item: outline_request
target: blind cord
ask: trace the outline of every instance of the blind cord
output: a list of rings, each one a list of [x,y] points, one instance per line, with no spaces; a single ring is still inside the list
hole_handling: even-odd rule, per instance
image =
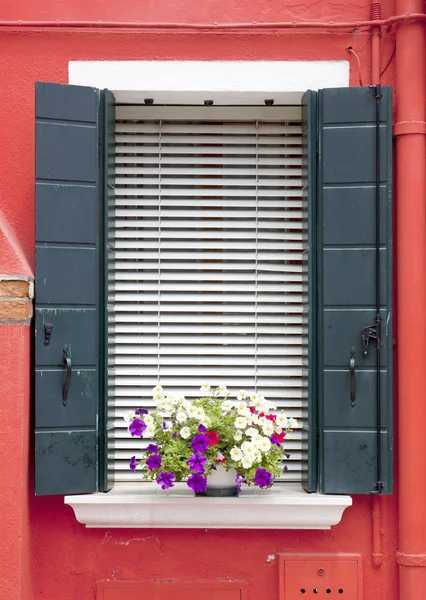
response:
[[[256,185],[255,192],[255,313],[254,317],[255,329],[255,346],[254,350],[255,370],[255,393],[257,393],[258,383],[258,208],[258,180],[259,172],[258,174],[259,160],[259,122],[256,120],[256,161],[255,184]]]
[[[162,179],[162,173],[161,169],[162,165],[162,122],[160,119],[159,124],[159,149],[158,153],[159,157],[158,186],[158,252],[157,275],[157,383],[160,383],[161,367],[161,341],[160,337],[161,333],[161,246],[162,232],[161,211]]]

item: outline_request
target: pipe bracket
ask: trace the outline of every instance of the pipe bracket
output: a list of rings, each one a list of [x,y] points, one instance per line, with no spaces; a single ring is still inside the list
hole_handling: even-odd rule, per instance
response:
[[[426,135],[426,121],[402,121],[394,124],[393,129],[393,136],[396,137],[403,135],[417,134],[421,134]]]
[[[399,565],[407,567],[426,567],[426,554],[413,554],[405,553],[398,551],[396,553],[396,561]]]

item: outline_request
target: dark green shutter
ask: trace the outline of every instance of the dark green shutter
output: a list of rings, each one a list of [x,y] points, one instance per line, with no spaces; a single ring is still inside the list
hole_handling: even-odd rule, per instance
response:
[[[375,323],[376,307],[376,151],[376,101],[374,88],[325,89],[318,92],[318,371],[319,454],[320,490],[326,493],[353,493],[366,494],[377,492],[378,476],[383,483],[383,493],[391,493],[393,488],[392,351],[392,266],[391,155],[392,133],[391,106],[391,89],[382,87],[380,104],[380,163],[379,167],[380,197],[380,306],[383,346],[380,352],[381,416],[380,453],[377,448],[376,351],[374,341],[370,341],[367,356],[363,356],[361,329]],[[350,393],[350,361],[352,347],[355,351],[356,404],[352,407]]]
[[[101,300],[99,246],[101,198],[100,163],[100,92],[93,88],[43,83],[36,83],[36,194],[35,381],[35,489],[37,495],[92,492],[98,489],[99,403],[99,390],[101,374],[99,329]],[[66,371],[63,362],[64,349],[72,361],[72,373],[66,405],[62,402]],[[51,325],[52,329],[48,344],[45,332]]]
[[[308,352],[303,358],[302,421],[302,483],[305,491],[312,492],[317,490],[318,447],[317,424],[317,338],[316,334],[317,322],[316,248],[316,197],[317,193],[316,180],[317,108],[317,92],[308,91],[303,97],[302,102],[302,187],[303,219],[304,223],[303,234],[303,326],[308,336]]]

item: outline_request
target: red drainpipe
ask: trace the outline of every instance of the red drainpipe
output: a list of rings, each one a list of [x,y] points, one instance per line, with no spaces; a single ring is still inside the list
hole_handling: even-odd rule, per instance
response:
[[[375,568],[380,568],[383,562],[383,556],[381,544],[382,530],[382,512],[383,497],[379,496],[373,496],[372,501],[372,554],[371,558],[372,564]],[[381,52],[380,46],[381,30],[381,26],[371,26],[371,81],[372,85],[376,85],[380,84]],[[372,2],[370,8],[370,17],[371,21],[380,21],[382,18],[382,11],[381,2]]]
[[[372,66],[372,85],[380,84],[380,47],[381,27],[371,27],[372,36],[371,56]],[[370,9],[370,13],[371,21],[380,21],[382,17],[381,4],[380,2],[372,2]]]
[[[397,553],[400,575],[400,600],[413,600],[426,599],[426,121],[426,46],[425,27],[420,21],[408,24],[402,23],[397,26],[396,39],[396,103],[397,121],[394,126],[394,134],[396,138],[396,163],[397,237],[395,246],[397,255],[398,305],[398,403],[399,435],[398,439],[399,455],[399,549]],[[423,0],[396,0],[397,13],[420,12],[424,7]]]

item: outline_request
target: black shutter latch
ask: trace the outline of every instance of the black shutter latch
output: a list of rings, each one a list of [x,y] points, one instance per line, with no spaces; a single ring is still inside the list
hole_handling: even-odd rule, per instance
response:
[[[381,327],[382,315],[375,315],[374,320],[375,318],[376,323],[372,325],[367,326],[363,328],[361,334],[362,340],[363,354],[365,358],[368,354],[368,350],[370,339],[376,341],[375,345],[376,349],[380,350],[383,346],[383,342],[381,339]]]
[[[45,346],[49,346],[50,344],[50,340],[53,328],[53,324],[51,323],[45,323],[44,326],[44,344]]]

